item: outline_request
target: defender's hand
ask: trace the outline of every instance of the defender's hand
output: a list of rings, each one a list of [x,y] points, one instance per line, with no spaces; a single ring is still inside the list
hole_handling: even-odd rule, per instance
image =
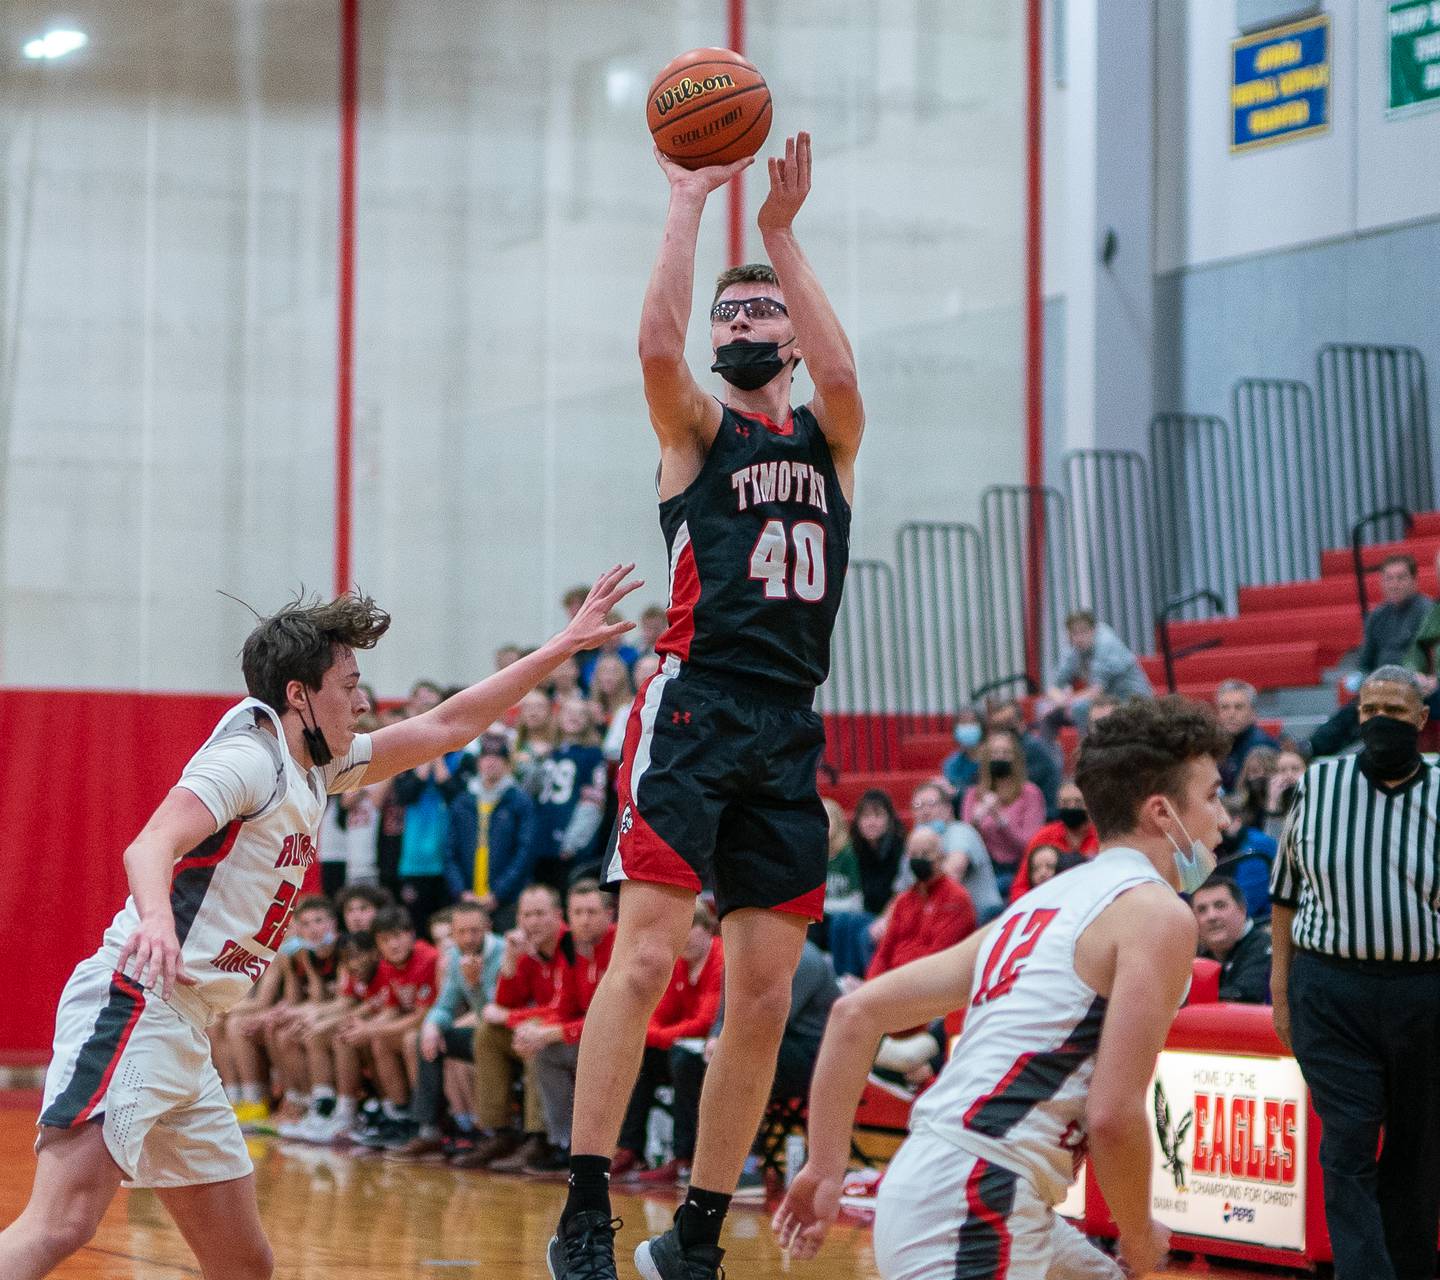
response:
[[[619,636],[633,629],[634,624],[629,622],[607,623],[606,618],[620,601],[644,584],[639,579],[627,583],[623,580],[636,567],[632,563],[628,565],[617,565],[599,577],[572,620],[560,635],[572,653],[600,648],[605,641]]]

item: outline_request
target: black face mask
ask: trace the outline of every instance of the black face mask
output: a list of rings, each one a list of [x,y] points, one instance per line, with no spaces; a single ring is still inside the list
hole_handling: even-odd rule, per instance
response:
[[[1298,784],[1293,783],[1282,789],[1279,798],[1280,812],[1287,814],[1293,806],[1298,788]]]
[[[1088,824],[1088,811],[1083,808],[1060,807],[1057,811],[1058,819],[1069,829],[1078,831]]]
[[[313,764],[322,768],[332,761],[333,754],[315,718],[307,696],[306,703],[311,715],[312,726],[306,726],[302,716],[302,737]]]
[[[1220,857],[1231,855],[1240,848],[1244,832],[1242,827],[1242,831],[1232,834],[1223,832],[1215,852]]]
[[[921,857],[910,857],[908,861],[909,867],[917,882],[922,883],[928,882],[933,876],[935,872],[935,866],[929,859]]]
[[[1402,779],[1414,771],[1420,762],[1418,747],[1419,728],[1412,723],[1379,714],[1360,724],[1359,733],[1364,746],[1365,762],[1380,780],[1388,782]]]
[[[992,760],[989,765],[991,780],[1000,781],[1010,778],[1014,773],[1014,764],[1008,760]]]
[[[771,382],[784,368],[786,363],[779,355],[779,344],[772,342],[737,341],[725,344],[716,349],[716,358],[710,369],[738,389],[746,391],[756,390]]]

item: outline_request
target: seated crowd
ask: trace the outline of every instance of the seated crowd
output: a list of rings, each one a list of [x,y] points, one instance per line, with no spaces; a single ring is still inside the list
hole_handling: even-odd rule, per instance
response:
[[[301,1142],[355,1142],[400,1160],[446,1158],[456,1167],[562,1177],[567,1167],[579,1034],[615,941],[615,902],[595,877],[616,813],[613,776],[635,692],[659,665],[653,650],[665,613],[650,608],[630,644],[574,660],[471,745],[383,784],[338,798],[325,819],[315,891],[299,899],[282,953],[246,999],[211,1030],[218,1067],[243,1124]],[[959,713],[955,749],[910,796],[908,821],[885,790],[865,791],[850,814],[829,799],[830,857],[822,920],[813,925],[795,980],[771,1101],[804,1100],[830,1007],[841,993],[902,964],[953,946],[1033,888],[1096,855],[1099,845],[1079,788],[1065,774],[1061,729],[1084,732],[1125,698],[1151,695],[1137,662],[1111,630],[1083,612],[1069,619],[1070,642],[1055,686],[1032,704],[1008,698]],[[1234,745],[1222,768],[1230,817],[1213,877],[1193,896],[1202,956],[1217,962],[1221,1000],[1269,1002],[1269,871],[1305,759],[1293,743],[1277,743],[1255,724],[1255,689],[1234,679],[1219,686],[1217,712]],[[713,906],[701,896],[684,950],[649,1025],[643,1059],[612,1167],[612,1177],[653,1184],[684,1183],[695,1144],[701,1086],[724,1016],[724,950]],[[900,1090],[923,1089],[943,1065],[947,1033],[940,1023],[883,1039],[874,1072]],[[378,713],[377,723],[421,712],[447,696],[433,681],[417,681],[405,705]],[[739,1194],[761,1185],[757,1149]],[[522,652],[508,645],[495,656],[502,667]]]

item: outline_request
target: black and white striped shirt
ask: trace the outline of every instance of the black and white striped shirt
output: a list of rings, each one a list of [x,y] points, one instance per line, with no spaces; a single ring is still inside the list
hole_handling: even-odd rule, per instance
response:
[[[1377,786],[1360,767],[1358,755],[1323,760],[1311,765],[1300,782],[1272,872],[1271,901],[1294,910],[1293,942],[1299,948],[1340,959],[1413,963],[1440,961],[1440,769],[1428,757],[1414,777],[1395,788]]]

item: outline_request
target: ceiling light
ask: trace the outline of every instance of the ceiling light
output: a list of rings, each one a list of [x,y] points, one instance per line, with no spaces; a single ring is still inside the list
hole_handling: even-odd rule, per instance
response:
[[[88,36],[81,31],[69,29],[50,30],[42,37],[30,40],[23,47],[22,51],[25,57],[35,60],[53,60],[58,59],[84,47],[88,42]]]

